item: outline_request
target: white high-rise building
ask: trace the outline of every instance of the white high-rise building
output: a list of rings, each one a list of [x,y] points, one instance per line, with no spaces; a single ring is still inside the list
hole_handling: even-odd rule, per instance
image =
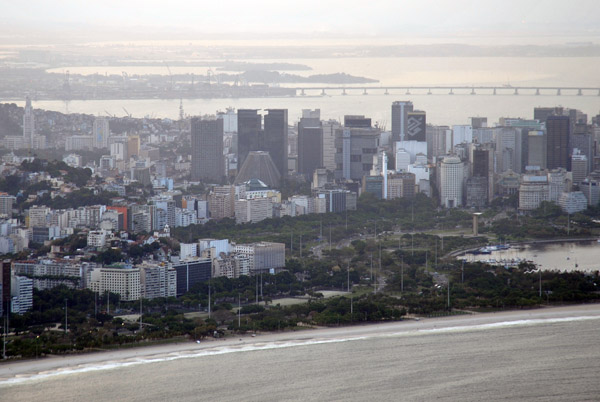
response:
[[[427,143],[420,141],[414,141],[399,141],[395,143],[395,148],[396,152],[402,149],[406,151],[410,156],[410,163],[414,163],[416,160],[416,156],[419,154],[425,155],[427,158]]]
[[[464,170],[463,164],[459,158],[454,156],[443,158],[445,159],[441,162],[440,179],[440,190],[441,203],[444,207],[449,208],[459,207],[463,205],[463,192]]]
[[[571,157],[571,166],[572,178],[573,184],[579,184],[587,177],[588,173],[588,168],[589,164],[586,155],[582,153],[578,148],[573,148],[573,153]]]
[[[17,314],[23,314],[33,307],[33,280],[25,276],[12,275],[11,280],[11,312]]]
[[[34,115],[30,97],[26,97],[26,104],[24,109],[23,124],[23,143],[26,148],[32,149],[34,148],[35,126]]]
[[[473,130],[471,125],[454,125],[452,128],[453,135],[452,146],[453,147],[459,144],[466,143],[473,143]]]
[[[340,123],[334,120],[327,121],[323,121],[322,125],[323,133],[323,143],[322,147],[323,157],[323,167],[328,170],[332,172],[336,170],[335,154],[336,152],[335,145],[335,141],[336,131],[340,129],[341,127]]]
[[[176,290],[177,286],[176,275],[176,270],[164,264],[146,264],[146,263],[139,266],[140,272],[140,286],[143,298],[148,299],[171,297],[176,297]]]
[[[404,172],[408,171],[408,167],[411,163],[411,155],[405,149],[401,148],[397,150],[396,155],[396,159],[395,164],[396,162],[395,170],[398,172]]]
[[[108,148],[108,138],[110,134],[109,121],[107,117],[99,116],[95,118],[93,125],[93,134],[92,132],[93,140],[93,144],[94,148]]]

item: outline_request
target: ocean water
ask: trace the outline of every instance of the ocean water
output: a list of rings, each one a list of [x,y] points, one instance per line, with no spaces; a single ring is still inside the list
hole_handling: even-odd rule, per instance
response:
[[[295,339],[260,342],[222,347],[216,345],[206,349],[53,370],[0,382],[0,399],[9,401],[34,400],[56,401],[60,400],[187,401],[207,400],[296,401],[316,400],[351,401],[377,400],[446,401],[515,400],[559,401],[574,400],[597,401],[600,394],[600,317],[597,311],[593,314],[547,318],[525,314],[506,320],[485,322],[465,318],[463,326],[452,323],[411,323],[406,330],[401,325],[368,327],[363,330],[326,330],[327,337],[295,335]]]

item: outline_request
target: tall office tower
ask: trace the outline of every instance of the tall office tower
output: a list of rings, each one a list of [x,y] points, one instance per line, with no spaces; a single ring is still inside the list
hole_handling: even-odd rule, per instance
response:
[[[588,162],[588,171],[593,171],[593,160],[595,155],[596,155],[594,143],[594,137],[591,126],[584,123],[579,123],[574,125],[574,131],[571,132],[569,147],[570,155],[574,155],[574,150],[578,149],[580,154],[585,155]]]
[[[410,165],[411,161],[411,155],[405,149],[401,148],[396,151],[395,158],[395,170],[398,172],[404,172],[408,171],[408,166]]]
[[[546,121],[547,139],[547,169],[564,168],[568,168],[569,150],[568,146],[570,133],[570,119],[566,116],[554,116],[552,115],[547,117]]]
[[[335,144],[336,134],[337,130],[341,129],[341,125],[338,121],[334,120],[329,120],[322,123],[323,140],[322,147],[322,153],[323,167],[327,170],[332,172],[336,170],[336,164],[335,159],[336,149]]]
[[[223,127],[224,132],[229,133],[237,132],[238,128],[237,119],[238,117],[236,113],[234,108],[228,107],[225,112],[217,112],[217,118],[222,119],[224,123],[223,122]]]
[[[444,207],[449,208],[459,207],[463,205],[463,192],[464,170],[463,164],[459,158],[454,156],[445,158],[441,163],[440,168],[440,191],[441,203]]]
[[[12,218],[13,208],[13,204],[15,203],[16,199],[15,197],[8,194],[4,192],[0,192],[0,217],[3,217]]]
[[[268,109],[267,113],[264,117],[264,136],[262,148],[257,150],[267,151],[274,163],[282,177],[287,176],[288,170],[288,109]]]
[[[106,117],[99,116],[95,118],[93,125],[93,144],[94,148],[108,148],[108,138],[110,134],[109,121]]]
[[[427,126],[426,131],[427,153],[429,158],[435,158],[443,155],[447,155],[451,148],[452,144],[452,130],[447,126],[433,126],[429,125],[431,126]]]
[[[559,116],[563,115],[564,108],[560,107],[535,107],[534,110],[534,119],[539,121],[541,123],[545,123],[549,116]]]
[[[26,97],[26,104],[24,109],[23,124],[23,144],[25,148],[32,149],[34,148],[35,126],[34,115],[30,97]]]
[[[515,129],[515,168],[515,172],[519,173],[524,171],[528,163],[527,160],[529,143],[528,138],[528,133],[533,130],[543,130],[545,123],[542,123],[537,120],[530,120],[519,118],[500,118],[499,121],[501,126]]]
[[[571,163],[572,179],[573,183],[578,185],[588,176],[589,170],[589,166],[588,161],[586,155],[581,153],[577,148],[575,148],[571,157]]]
[[[487,117],[471,117],[471,121],[472,123],[471,125],[473,129],[476,129],[487,128]]]
[[[191,172],[192,180],[204,180],[216,183],[220,183],[225,175],[225,166],[223,154],[223,120],[214,118],[210,119],[203,119],[193,118],[191,124],[192,161],[191,168]]]
[[[462,144],[468,144],[473,142],[473,131],[472,126],[468,125],[452,125],[452,141],[451,145],[452,149],[457,145]]]
[[[242,166],[245,159],[250,151],[262,150],[261,148],[262,144],[261,137],[262,139],[261,115],[258,114],[256,109],[239,109],[237,113],[238,115],[238,143],[237,147],[238,151],[238,169]]]
[[[495,135],[496,139],[497,167],[497,173],[501,173],[510,170],[520,173],[521,168],[519,155],[517,155],[517,133],[520,129],[509,127],[500,127],[496,129]]]
[[[426,142],[426,112],[422,111],[415,110],[407,113],[407,117],[405,131],[405,141],[411,141]]]
[[[140,137],[136,135],[137,136],[130,136],[128,137],[127,148],[127,161],[128,161],[134,156],[139,156],[140,152]]]
[[[489,164],[490,157],[490,151],[486,149],[473,149],[472,162],[472,170],[471,175],[477,177],[489,177],[490,163]]]
[[[335,175],[335,179],[356,180],[362,180],[363,176],[368,175],[373,166],[373,157],[377,155],[379,144],[380,134],[380,130],[376,128],[351,128],[346,127],[336,130],[335,146],[336,150],[335,157],[336,166]]]
[[[320,119],[320,109],[312,110],[303,110],[302,118],[298,124],[298,172],[309,178],[313,175],[314,170],[323,166],[323,128]]]
[[[547,158],[547,152],[546,135],[544,131],[530,131],[528,134],[528,151],[527,166],[538,166],[542,170],[546,168]]]
[[[408,112],[413,112],[413,106],[412,102],[408,101],[396,101],[392,103],[391,115],[392,113],[392,135],[391,142],[404,141],[405,139],[408,116]]]
[[[470,175],[479,179],[471,182],[472,189],[479,189],[475,191],[478,195],[476,198],[480,200],[484,199],[483,204],[487,203],[489,199],[489,194],[492,194],[491,183],[493,186],[493,164],[490,163],[490,157],[493,156],[489,149],[484,149],[479,146],[479,148],[472,148],[471,165],[472,170]],[[477,201],[476,206],[481,206]],[[474,194],[472,190],[471,195]]]

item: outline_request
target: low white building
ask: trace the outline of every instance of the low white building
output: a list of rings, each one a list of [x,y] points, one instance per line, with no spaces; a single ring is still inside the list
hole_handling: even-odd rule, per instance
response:
[[[109,233],[105,230],[96,230],[94,231],[90,231],[88,234],[87,239],[87,243],[88,247],[92,247],[101,248],[105,246],[106,244],[106,239]]]
[[[575,192],[563,192],[560,197],[558,203],[565,213],[572,214],[583,211],[587,209],[587,199],[584,194],[580,190]]]
[[[540,176],[530,175],[523,175],[519,189],[519,210],[524,211],[529,211],[538,208],[543,201],[549,201],[549,190],[548,177],[545,175]]]
[[[269,198],[254,198],[256,199],[238,200],[235,201],[235,215],[236,223],[254,223],[259,222],[265,219],[273,217],[273,206]]]
[[[273,273],[285,267],[285,243],[263,242],[258,243],[244,244],[239,244],[235,245],[234,250],[235,253],[249,258],[250,264],[249,269],[251,274],[254,274],[262,272],[269,272]]]
[[[199,246],[198,243],[180,243],[180,259],[182,260],[186,260],[186,259],[198,257],[198,250]]]

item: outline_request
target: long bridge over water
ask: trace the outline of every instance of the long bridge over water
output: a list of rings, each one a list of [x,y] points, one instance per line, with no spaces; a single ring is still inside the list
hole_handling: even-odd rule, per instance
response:
[[[408,95],[415,94],[440,95],[442,94],[453,95],[475,95],[479,94],[490,95],[549,95],[558,96],[562,95],[579,96],[600,96],[600,87],[544,86],[513,86],[509,85],[497,86],[360,86],[317,86],[295,87],[289,88],[296,91],[296,95],[326,95],[337,95],[360,94],[367,95],[370,93],[375,93],[389,95],[393,90],[395,95],[399,93]]]

